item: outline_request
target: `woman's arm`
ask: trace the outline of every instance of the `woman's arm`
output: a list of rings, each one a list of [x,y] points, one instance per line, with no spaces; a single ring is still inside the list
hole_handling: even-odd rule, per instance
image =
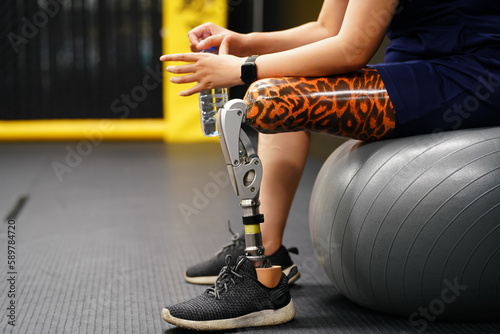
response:
[[[291,49],[284,51],[262,55],[256,60],[258,74],[258,78],[289,76],[323,76],[347,73],[362,68],[366,65],[378,48],[392,19],[398,0],[350,0],[347,5],[340,30],[333,36]],[[236,37],[227,34],[221,43],[220,56],[196,53],[188,54],[166,55],[161,57],[161,61],[172,61],[191,62],[184,65],[167,67],[167,71],[182,76],[172,77],[171,81],[175,83],[189,83],[198,82],[198,84],[180,93],[182,95],[191,95],[207,88],[220,87],[229,87],[241,84],[240,75],[241,66],[246,59],[229,55],[229,49]],[[294,34],[287,36],[285,31],[282,36],[285,42],[277,43],[282,47],[291,45]],[[264,48],[270,48],[269,41],[261,40]],[[338,4],[337,0],[330,0],[325,2],[325,6],[329,4]],[[337,32],[329,26],[332,32]],[[310,37],[303,37],[302,41]],[[325,13],[326,7],[321,12]]]
[[[337,35],[286,51],[264,55],[258,58],[256,62],[258,70],[258,78],[289,76],[325,76],[345,73],[360,69],[366,65],[378,49],[392,20],[398,1],[394,0],[351,0],[347,7],[341,28]]]
[[[238,56],[249,56],[255,54],[259,55],[284,51],[337,35],[341,27],[348,0],[325,0],[317,20],[297,27],[281,31],[271,32],[258,32],[247,34],[239,34],[215,25],[211,23],[207,23],[193,29],[188,35],[191,45],[192,51],[197,51],[214,46],[218,47],[226,36],[231,36],[231,42],[227,53]]]
[[[348,0],[325,0],[317,20],[297,27],[281,31],[264,33],[252,33],[247,35],[249,52],[246,55],[258,54],[260,55],[279,52],[292,49],[334,36],[338,34],[342,25],[348,2]]]

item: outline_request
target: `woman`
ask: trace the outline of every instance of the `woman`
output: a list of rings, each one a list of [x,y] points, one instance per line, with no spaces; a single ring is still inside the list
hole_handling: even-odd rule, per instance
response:
[[[285,132],[259,136],[259,154],[265,171],[261,189],[261,210],[267,219],[261,230],[267,255],[273,255],[281,249],[282,237],[288,214],[307,156],[310,138],[307,131],[316,131],[365,140],[378,140],[418,134],[500,124],[500,3],[487,0],[430,1],[392,0],[325,0],[317,21],[284,31],[265,33],[239,34],[209,23],[194,28],[188,35],[193,52],[213,47],[219,47],[219,56],[206,53],[164,55],[159,60],[186,62],[180,65],[167,67],[167,71],[176,74],[170,81],[180,84],[197,83],[180,94],[186,96],[214,87],[230,87],[254,80],[260,80],[251,86],[245,98],[249,108],[247,117],[259,132]],[[217,329],[276,324],[291,320],[295,312],[285,283],[268,290],[240,278],[254,275],[243,258],[234,266],[229,265],[221,273],[215,286],[194,300],[164,309],[164,319],[180,326],[202,329]],[[385,63],[366,67],[386,34],[392,40],[386,52]],[[260,57],[248,59],[256,65],[256,78],[241,77],[243,65],[252,54]],[[253,295],[259,303],[242,303],[240,297]],[[276,298],[285,302],[277,303]]]

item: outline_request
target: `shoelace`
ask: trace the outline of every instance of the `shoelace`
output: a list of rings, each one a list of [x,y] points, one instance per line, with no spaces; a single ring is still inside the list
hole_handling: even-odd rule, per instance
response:
[[[244,244],[245,243],[244,239],[242,239],[240,234],[238,233],[234,233],[231,227],[230,221],[228,219],[228,229],[229,231],[232,235],[231,239],[231,243],[224,246],[218,251],[217,250],[216,255],[219,255],[223,253],[229,248],[233,248],[240,244]],[[299,251],[297,247],[291,247],[286,250],[290,253],[298,255]]]
[[[227,255],[225,259],[226,265],[222,268],[216,281],[213,287],[208,288],[206,291],[215,297],[215,299],[220,299],[220,294],[222,290],[227,291],[229,283],[236,284],[234,277],[242,279],[244,275],[237,273],[238,267],[238,263],[236,266],[232,267],[229,265],[231,260],[231,256]]]
[[[245,242],[243,241],[245,240],[240,239],[240,234],[236,233],[235,234],[231,228],[230,222],[228,219],[228,229],[229,231],[232,235],[231,239],[231,243],[224,246],[217,252],[216,251],[216,255],[222,254],[224,252],[229,248],[233,248],[237,245]]]

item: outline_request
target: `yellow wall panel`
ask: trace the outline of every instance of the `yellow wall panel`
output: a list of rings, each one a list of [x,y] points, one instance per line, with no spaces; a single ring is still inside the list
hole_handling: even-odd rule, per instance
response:
[[[225,27],[227,22],[227,0],[163,0],[163,50],[164,54],[191,52],[187,35],[191,29],[205,22],[211,22]],[[201,131],[199,106],[198,105],[198,95],[187,97],[179,97],[179,92],[189,86],[172,84],[169,80],[171,75],[164,70],[164,116],[166,124],[165,141],[171,142],[219,141],[217,137],[213,138],[204,137]]]
[[[49,141],[58,140],[88,140],[94,142],[99,142],[103,140],[162,140],[165,132],[165,122],[161,119],[93,119],[82,119],[80,120],[70,119],[64,120],[38,120],[16,121],[0,121],[0,141],[34,141],[45,140]]]

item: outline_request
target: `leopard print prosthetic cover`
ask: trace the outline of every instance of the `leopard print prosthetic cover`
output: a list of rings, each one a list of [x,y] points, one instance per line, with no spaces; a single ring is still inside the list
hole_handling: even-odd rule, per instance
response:
[[[376,69],[364,69],[346,75],[316,78],[294,77],[274,78],[259,80],[250,86],[244,99],[247,105],[247,122],[259,132],[266,133],[288,132],[305,130],[367,141],[371,141],[390,138],[394,136],[395,121],[395,112],[384,85]]]

